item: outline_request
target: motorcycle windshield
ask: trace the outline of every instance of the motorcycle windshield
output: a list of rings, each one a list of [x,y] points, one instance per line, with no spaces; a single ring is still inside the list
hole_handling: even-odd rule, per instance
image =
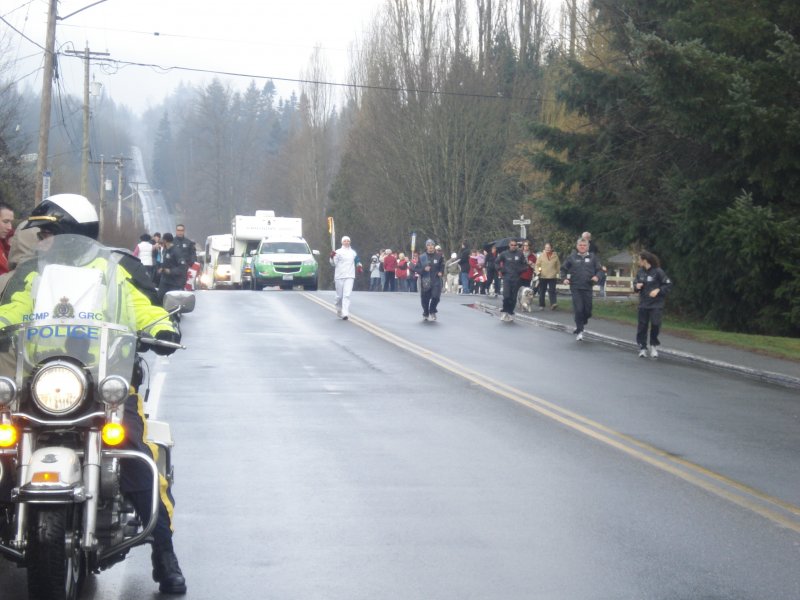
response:
[[[136,355],[137,340],[132,299],[128,291],[127,274],[118,263],[122,256],[87,237],[60,235],[43,240],[37,249],[37,257],[19,266],[4,292],[0,306],[0,322],[6,325],[0,333],[0,374],[15,380],[18,389],[25,389],[31,375],[43,362],[59,358],[81,365],[88,373],[94,388],[107,376],[117,375],[130,382]]]

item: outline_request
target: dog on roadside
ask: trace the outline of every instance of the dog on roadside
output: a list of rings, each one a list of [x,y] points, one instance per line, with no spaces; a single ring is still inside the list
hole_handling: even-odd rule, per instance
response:
[[[518,290],[517,305],[518,310],[530,313],[533,309],[533,303],[534,299],[533,290],[529,287],[523,287]]]

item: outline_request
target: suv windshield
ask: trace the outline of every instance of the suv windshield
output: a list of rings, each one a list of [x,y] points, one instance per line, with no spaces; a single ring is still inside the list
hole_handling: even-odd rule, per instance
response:
[[[259,254],[310,254],[310,251],[306,243],[300,242],[263,242],[259,250]]]

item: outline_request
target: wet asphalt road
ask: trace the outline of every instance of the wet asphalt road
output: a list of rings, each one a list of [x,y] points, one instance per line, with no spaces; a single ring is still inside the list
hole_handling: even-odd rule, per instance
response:
[[[664,599],[795,599],[800,597],[800,522],[794,508],[800,503],[799,416],[796,392],[665,361],[646,361],[612,346],[575,342],[571,335],[519,323],[505,324],[452,298],[444,298],[437,323],[423,323],[415,295],[355,293],[352,321],[339,321],[330,309],[333,293],[201,291],[196,312],[184,318],[184,341],[189,348],[168,359],[151,360],[156,385],[150,410],[171,422],[176,443],[176,546],[193,599]],[[149,575],[148,551],[138,547],[125,562],[93,579],[83,598],[135,600],[159,597]],[[25,598],[23,573],[0,566],[5,598]]]

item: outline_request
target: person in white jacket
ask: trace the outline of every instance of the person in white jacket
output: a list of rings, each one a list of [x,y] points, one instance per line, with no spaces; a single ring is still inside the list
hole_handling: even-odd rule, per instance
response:
[[[350,247],[351,239],[347,236],[343,236],[341,240],[342,245],[338,250],[331,252],[330,259],[330,263],[335,269],[334,280],[336,292],[336,299],[337,315],[344,320],[349,319],[350,297],[354,283],[356,274],[361,272],[362,269],[359,258],[355,250]]]

